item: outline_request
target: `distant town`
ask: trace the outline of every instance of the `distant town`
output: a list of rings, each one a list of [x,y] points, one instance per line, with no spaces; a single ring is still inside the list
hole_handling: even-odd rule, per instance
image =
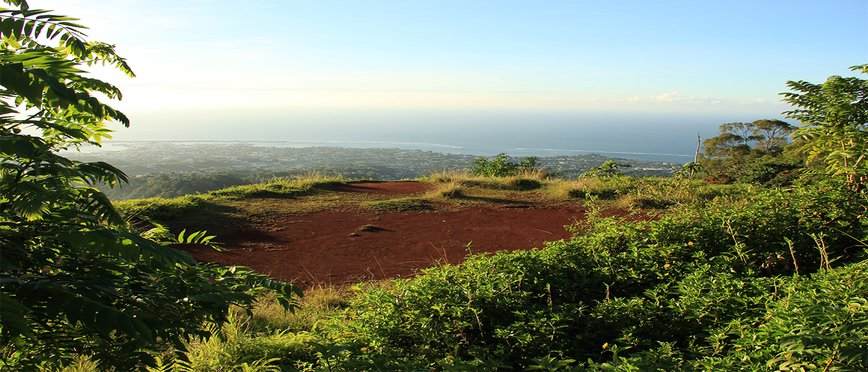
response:
[[[109,161],[129,176],[130,184],[114,189],[106,189],[107,194],[114,199],[125,199],[158,196],[167,197],[193,192],[203,192],[223,187],[260,181],[274,177],[282,177],[314,172],[338,175],[355,180],[393,180],[417,178],[437,171],[469,169],[477,155],[439,153],[430,151],[387,148],[296,147],[280,147],[238,143],[215,144],[160,142],[127,142],[104,150],[88,151],[71,154],[72,158],[85,161]],[[607,160],[614,159],[619,163],[624,174],[638,176],[670,175],[679,165],[675,163],[621,159],[594,154],[540,157],[537,164],[551,174],[566,178],[575,177]]]

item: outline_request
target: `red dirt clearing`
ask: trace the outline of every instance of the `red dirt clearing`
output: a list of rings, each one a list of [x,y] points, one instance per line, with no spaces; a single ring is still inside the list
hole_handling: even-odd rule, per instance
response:
[[[219,252],[203,247],[191,248],[191,253],[198,260],[231,265],[243,265],[278,279],[291,281],[303,287],[319,284],[341,284],[368,280],[411,276],[420,269],[444,262],[458,263],[464,260],[469,242],[473,253],[526,249],[541,247],[544,242],[569,238],[564,226],[585,218],[585,209],[575,204],[540,207],[511,205],[471,206],[432,211],[380,213],[364,209],[334,210],[300,214],[278,213],[266,221],[220,237],[225,241],[224,252]],[[368,193],[391,195],[418,194],[431,189],[431,185],[417,182],[365,182],[327,186],[326,190],[335,192]]]
[[[431,266],[438,262],[458,263],[462,261],[467,253],[466,246],[471,241],[473,253],[523,249],[542,246],[542,242],[563,239],[569,236],[563,227],[585,216],[582,208],[482,208],[478,207],[453,211],[379,214],[364,212],[340,212],[330,211],[299,215],[285,221],[273,231],[242,234],[230,237],[224,252],[218,252],[208,249],[195,249],[191,252],[198,260],[248,266],[259,272],[306,287],[315,284],[339,284],[367,280],[410,276],[419,269]]]

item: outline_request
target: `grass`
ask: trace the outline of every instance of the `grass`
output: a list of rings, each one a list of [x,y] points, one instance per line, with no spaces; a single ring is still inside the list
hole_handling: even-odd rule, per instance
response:
[[[423,181],[441,184],[448,184],[453,183],[465,187],[507,190],[517,190],[521,191],[534,190],[542,187],[543,183],[547,176],[543,171],[526,171],[514,176],[502,177],[492,177],[476,176],[464,171],[440,171],[419,179]]]
[[[427,196],[431,198],[450,199],[460,198],[465,196],[465,190],[463,186],[459,183],[454,181],[449,181],[451,182],[444,183],[437,186],[436,189],[428,193]]]
[[[175,367],[186,367],[186,370],[206,371],[229,370],[268,370],[265,366],[274,366],[283,369],[294,368],[296,362],[310,357],[314,348],[315,336],[305,332],[278,331],[263,333],[253,331],[243,316],[235,312],[221,327],[210,326],[210,336],[190,338],[184,345],[183,359],[175,361]]]
[[[357,208],[384,213],[397,212],[417,212],[445,208],[463,208],[473,206],[515,204],[534,206],[549,206],[565,203],[586,202],[588,198],[603,202],[605,207],[633,210],[664,210],[677,205],[709,201],[719,196],[750,192],[749,187],[742,185],[710,185],[698,180],[678,179],[674,178],[586,177],[570,180],[552,178],[541,172],[525,172],[511,177],[479,177],[466,172],[445,171],[432,174],[419,180],[433,184],[433,189],[424,195],[406,196],[392,196],[379,194],[330,192],[328,186],[343,183],[345,179],[315,173],[296,178],[278,178],[263,183],[231,187],[206,193],[172,198],[153,198],[115,202],[116,207],[136,225],[148,226],[148,221],[158,222],[178,231],[183,228],[198,230],[219,231],[228,234],[281,218],[288,214],[307,213],[330,210],[351,210]]]
[[[264,295],[255,303],[250,314],[247,319],[252,330],[258,332],[281,331],[289,331],[296,332],[313,330],[322,321],[339,312],[348,306],[351,293],[349,289],[338,287],[323,286],[306,289],[304,297],[300,300],[298,309],[290,311],[285,310],[276,300],[273,295]]]
[[[338,176],[329,176],[316,173],[311,173],[303,176],[292,178],[277,178],[261,183],[230,187],[201,194],[189,195],[172,198],[154,198],[127,200],[114,202],[115,207],[124,215],[130,217],[140,216],[161,221],[177,220],[183,217],[186,222],[191,215],[209,215],[205,210],[210,206],[225,206],[233,201],[269,198],[294,198],[316,193],[318,188],[345,182],[343,178]]]
[[[603,178],[595,177],[584,177],[574,181],[560,184],[556,189],[556,196],[578,199],[584,199],[593,198],[607,200],[611,200],[620,195],[625,195],[635,189],[634,178],[620,177]]]
[[[345,182],[344,178],[337,176],[328,176],[317,173],[313,173],[297,178],[277,178],[261,183],[237,186],[227,188],[213,191],[207,194],[213,197],[236,198],[290,198],[309,194],[314,192],[316,187],[340,184]]]

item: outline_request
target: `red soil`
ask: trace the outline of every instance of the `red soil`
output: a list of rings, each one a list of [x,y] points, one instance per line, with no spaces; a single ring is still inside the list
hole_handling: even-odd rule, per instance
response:
[[[418,182],[406,181],[400,181],[396,182],[357,182],[341,184],[327,186],[323,188],[333,191],[346,192],[371,193],[376,194],[395,195],[421,193],[430,190],[431,186],[428,184]]]
[[[579,205],[540,208],[526,207],[467,207],[462,209],[419,212],[379,213],[364,210],[346,211],[327,211],[303,214],[287,215],[268,221],[269,226],[222,237],[226,242],[225,251],[219,252],[204,248],[194,248],[190,251],[198,260],[250,267],[275,278],[293,282],[303,287],[319,284],[339,284],[366,280],[410,276],[418,270],[441,262],[458,263],[464,260],[469,242],[473,253],[525,249],[542,246],[543,242],[562,239],[570,236],[563,227],[585,217],[585,211]],[[334,188],[336,191],[388,193],[392,194],[415,193],[427,190],[427,185],[410,182],[352,184]]]

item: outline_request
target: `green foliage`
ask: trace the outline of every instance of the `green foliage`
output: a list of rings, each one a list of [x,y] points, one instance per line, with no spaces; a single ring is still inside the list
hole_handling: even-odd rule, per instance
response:
[[[205,194],[210,197],[235,199],[246,198],[291,198],[309,194],[315,191],[315,188],[343,183],[343,178],[334,176],[328,176],[315,174],[293,178],[275,178],[265,182],[248,185],[235,186],[209,192]]]
[[[499,177],[487,176],[470,174],[465,172],[441,172],[435,173],[421,179],[430,182],[452,185],[458,187],[479,188],[501,190],[514,190],[523,191],[539,189],[544,186],[544,182],[547,178],[546,172],[538,169],[533,170],[523,170],[511,176]]]
[[[210,334],[202,337],[195,337],[185,342],[184,351],[179,359],[174,362],[176,369],[199,371],[239,370],[243,365],[260,367],[256,370],[263,370],[266,366],[271,370],[280,370],[295,367],[296,362],[310,357],[313,349],[314,336],[304,333],[294,333],[279,331],[266,334],[258,334],[250,332],[249,327],[238,315],[232,317],[220,327],[214,326],[210,327]]]
[[[592,221],[572,240],[551,243],[542,250],[473,256],[460,266],[447,265],[429,269],[413,279],[395,281],[390,287],[367,289],[351,302],[350,308],[327,329],[324,344],[331,346],[320,351],[319,362],[359,369],[467,368],[573,368],[633,370],[730,369],[739,360],[746,369],[761,369],[781,357],[790,362],[807,358],[829,362],[835,368],[857,370],[866,366],[863,348],[865,316],[864,259],[865,220],[857,217],[858,202],[846,202],[857,195],[821,186],[788,191],[770,190],[748,193],[735,199],[719,197],[702,204],[686,204],[655,221],[629,223],[613,217]],[[733,333],[752,331],[751,324],[777,324],[775,318],[807,314],[801,324],[824,324],[821,315],[830,317],[829,326],[788,328],[789,322],[776,327],[782,338],[786,329],[802,329],[811,334],[798,344],[789,345],[777,336],[768,336],[769,345],[780,341],[787,350],[801,350],[798,345],[811,344],[803,356],[749,348],[753,335]],[[821,287],[832,285],[840,291],[809,312],[785,307],[804,283]],[[831,277],[842,278],[858,273],[847,287],[826,283]],[[814,297],[806,297],[799,306],[809,306]],[[781,306],[782,313],[768,307],[769,303]],[[836,347],[836,337],[849,338]],[[819,194],[832,194],[824,200],[817,200]],[[823,311],[836,308],[840,315]],[[759,353],[755,358],[743,353]]]
[[[584,176],[574,183],[571,184],[567,194],[571,197],[576,198],[592,199],[596,198],[601,199],[614,199],[621,195],[625,195],[634,190],[636,186],[636,178],[620,176],[589,176]]]
[[[613,160],[606,160],[600,165],[589,170],[582,174],[582,177],[587,177],[608,178],[621,176],[623,175],[620,170],[624,165],[618,163]]]
[[[18,9],[0,9],[0,163],[0,327],[0,369],[48,368],[70,361],[75,354],[92,355],[100,365],[130,369],[152,359],[146,352],[197,334],[203,321],[221,322],[226,317],[230,304],[246,304],[267,288],[276,290],[287,304],[295,289],[244,269],[197,264],[187,254],[143,237],[123,220],[96,184],[114,186],[127,180],[123,172],[104,162],[77,162],[61,156],[58,152],[85,144],[96,145],[109,134],[106,124],[113,121],[128,125],[128,118],[103,101],[122,98],[117,87],[89,76],[85,69],[95,64],[107,65],[134,76],[125,60],[114,52],[114,46],[86,40],[76,19],[29,8],[24,1],[8,1]],[[201,243],[211,239],[196,232],[193,240]]]
[[[754,318],[757,322],[734,321],[726,325],[724,329],[733,339],[725,352],[700,360],[698,364],[709,370],[741,370],[747,365],[761,366],[773,370],[832,370],[855,371],[864,370],[868,364],[868,302],[866,295],[868,291],[868,262],[864,261],[859,263],[826,272],[819,272],[808,278],[795,277],[785,282],[778,290],[778,299],[769,305],[767,309]]]
[[[704,152],[698,166],[683,170],[683,174],[696,175],[700,170],[711,180],[722,183],[736,182],[780,186],[790,184],[798,178],[803,167],[803,159],[790,152],[785,151],[790,147],[789,137],[796,128],[781,120],[763,119],[748,123],[729,123],[721,125],[719,135],[708,139],[704,142]]]
[[[191,216],[200,215],[208,209],[220,209],[219,202],[237,200],[248,198],[294,198],[315,193],[318,189],[338,184],[343,182],[343,178],[314,174],[291,178],[275,178],[261,183],[229,187],[201,194],[188,195],[171,198],[150,198],[119,201],[114,205],[128,218],[141,218],[151,221],[166,221],[189,220]]]
[[[193,172],[189,173],[175,173],[148,175],[131,178],[129,184],[124,184],[114,188],[106,187],[100,184],[100,188],[111,200],[135,199],[157,197],[168,198],[192,194],[197,194],[228,187],[252,183],[259,181],[256,177],[247,176],[239,174],[228,174],[220,173],[212,174],[206,173]]]
[[[785,113],[788,117],[799,121],[804,125],[796,131],[795,135],[803,141],[800,148],[808,157],[808,161],[822,161],[828,174],[845,178],[849,187],[858,191],[863,190],[868,182],[868,118],[868,80],[852,77],[831,76],[824,83],[816,84],[803,81],[789,81],[787,84],[791,92],[782,93],[784,100],[795,108]],[[850,68],[855,72],[868,73],[868,65],[861,65]]]
[[[471,172],[474,176],[495,177],[505,177],[517,175],[518,173],[537,170],[537,166],[538,159],[535,157],[528,157],[523,159],[517,163],[512,161],[506,153],[501,153],[490,159],[482,157],[475,159]]]

